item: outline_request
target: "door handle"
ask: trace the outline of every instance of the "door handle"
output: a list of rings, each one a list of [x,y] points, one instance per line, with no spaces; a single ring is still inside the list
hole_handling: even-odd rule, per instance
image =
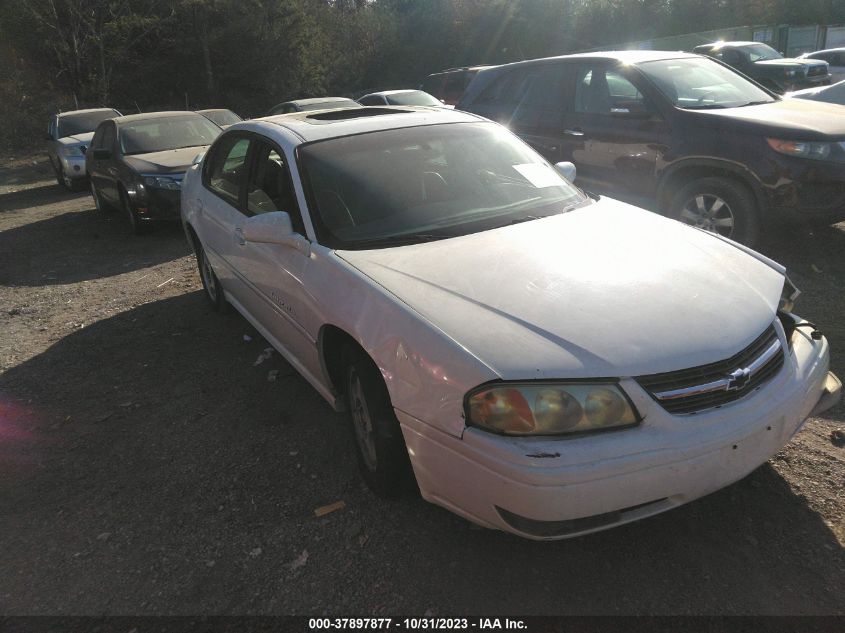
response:
[[[246,244],[246,241],[242,229],[238,227],[234,231],[234,236],[237,243],[242,246]]]
[[[574,129],[566,129],[564,130],[564,134],[571,136],[575,136],[577,137],[584,136],[584,132],[581,130],[576,128]]]

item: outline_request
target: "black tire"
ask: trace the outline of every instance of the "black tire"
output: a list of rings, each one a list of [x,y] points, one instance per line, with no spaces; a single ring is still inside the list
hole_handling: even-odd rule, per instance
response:
[[[197,237],[192,239],[196,255],[199,273],[204,290],[204,295],[214,311],[221,312],[225,312],[228,306],[226,302],[221,284],[205,254],[204,250]]]
[[[90,186],[91,194],[94,200],[96,211],[101,214],[109,214],[114,211],[113,207],[104,201],[102,197],[97,190],[92,180]]]
[[[131,230],[134,235],[141,235],[145,233],[147,228],[138,216],[137,212],[133,209],[130,203],[129,197],[125,190],[121,188],[120,191],[120,196],[122,211],[128,222]]]
[[[672,198],[667,216],[682,222],[713,232],[750,246],[754,245],[759,237],[760,227],[756,201],[753,194],[748,187],[733,179],[713,176],[701,178],[682,187]]]
[[[83,190],[86,178],[74,178],[66,174],[60,162],[58,167],[53,163],[51,158],[51,165],[53,169],[57,184],[66,190],[72,192],[78,192]]]
[[[384,498],[393,498],[413,488],[414,480],[406,447],[399,423],[395,415],[386,386],[378,369],[369,357],[356,347],[348,346],[342,351],[342,361],[344,365],[344,391],[351,430],[360,471],[368,487],[378,496]]]

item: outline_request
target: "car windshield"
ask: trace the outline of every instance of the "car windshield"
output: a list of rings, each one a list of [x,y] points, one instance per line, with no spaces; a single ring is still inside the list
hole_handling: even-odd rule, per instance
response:
[[[204,111],[202,114],[219,126],[230,125],[240,122],[243,119],[230,110],[213,110],[211,111]]]
[[[105,120],[120,116],[119,112],[112,110],[99,110],[99,111],[61,116],[58,121],[58,138],[62,138],[75,135],[94,132],[99,123]]]
[[[336,109],[352,107],[358,108],[359,107],[363,107],[358,103],[350,99],[345,99],[341,100],[337,100],[304,104],[299,106],[300,111],[311,111],[325,109]]]
[[[769,46],[764,44],[753,44],[755,45],[743,46],[741,50],[748,54],[751,62],[766,60],[782,59],[784,57],[781,54]]]
[[[441,106],[444,104],[428,93],[421,91],[410,91],[385,95],[389,104],[403,106]]]
[[[222,129],[201,115],[185,115],[181,116],[153,118],[122,124],[120,128],[120,147],[124,155],[142,154],[189,147],[208,145],[221,133]]]
[[[774,98],[760,88],[737,73],[709,59],[699,57],[649,61],[641,63],[637,66],[661,91],[675,106],[686,109],[711,109],[737,107],[755,104],[774,102]]]
[[[416,243],[467,234],[560,213],[590,203],[590,199],[568,182],[536,153],[505,129],[491,123],[461,123],[388,130],[316,142],[303,146],[299,151],[304,175],[316,212],[315,223],[321,243],[337,249],[363,249]]]

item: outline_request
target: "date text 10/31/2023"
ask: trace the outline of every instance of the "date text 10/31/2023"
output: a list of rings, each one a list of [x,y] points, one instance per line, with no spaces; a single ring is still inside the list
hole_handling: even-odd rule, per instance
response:
[[[407,631],[430,630],[487,630],[491,631],[508,630],[527,630],[526,624],[523,620],[506,618],[455,618],[430,617],[408,618],[310,618],[308,622],[309,630],[390,630]]]

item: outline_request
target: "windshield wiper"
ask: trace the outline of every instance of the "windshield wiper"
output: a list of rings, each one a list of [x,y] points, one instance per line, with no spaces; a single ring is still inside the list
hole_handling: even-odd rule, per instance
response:
[[[729,107],[724,105],[718,104],[700,104],[702,105],[697,105],[681,106],[683,109],[692,110],[719,109],[726,109]]]
[[[356,247],[364,247],[386,245],[396,246],[401,245],[408,245],[445,239],[456,236],[452,234],[411,233],[405,233],[391,236],[354,241],[350,243]]]
[[[740,105],[735,107],[742,107],[758,105],[766,104],[775,102],[775,100],[760,100],[756,101],[750,101],[746,103]]]

